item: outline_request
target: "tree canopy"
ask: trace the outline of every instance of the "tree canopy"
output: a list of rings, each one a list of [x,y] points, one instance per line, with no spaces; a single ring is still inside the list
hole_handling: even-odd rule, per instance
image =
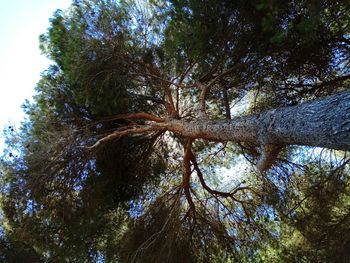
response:
[[[22,105],[27,117],[18,128],[10,126],[4,131],[7,147],[1,161],[0,194],[2,228],[0,232],[0,259],[5,262],[290,262],[347,262],[350,258],[350,103],[350,4],[345,1],[217,0],[122,0],[75,0],[67,11],[58,10],[54,13],[47,31],[40,36],[40,49],[53,63],[43,72],[32,101],[27,101]]]

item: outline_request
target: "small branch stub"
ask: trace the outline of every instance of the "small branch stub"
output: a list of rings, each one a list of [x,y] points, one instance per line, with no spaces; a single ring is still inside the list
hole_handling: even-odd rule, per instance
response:
[[[261,146],[260,156],[258,161],[257,163],[257,167],[260,172],[264,172],[271,168],[271,167],[274,163],[278,155],[282,149],[282,146],[280,145],[266,144]]]

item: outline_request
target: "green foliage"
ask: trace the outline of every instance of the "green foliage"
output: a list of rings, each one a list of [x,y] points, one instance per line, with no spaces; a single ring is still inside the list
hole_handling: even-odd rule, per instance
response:
[[[41,35],[41,45],[43,52],[56,62],[58,67],[51,69],[59,72],[48,72],[50,78],[64,74],[56,81],[63,82],[62,85],[69,85],[69,90],[71,98],[77,105],[85,106],[92,115],[104,115],[119,112],[130,104],[127,97],[126,89],[131,87],[125,86],[128,79],[128,65],[121,59],[125,48],[127,50],[124,30],[121,24],[118,23],[123,15],[121,11],[114,9],[107,13],[102,12],[95,20],[91,20],[88,16],[91,12],[100,12],[92,7],[87,6],[85,10],[74,9],[70,17],[63,17],[62,12],[56,12],[51,22],[52,26],[46,35]],[[105,20],[112,19],[108,16],[113,16],[115,20],[115,31],[111,31],[107,26]],[[98,8],[108,8],[103,5]],[[119,101],[114,100],[117,96]],[[40,85],[38,88],[40,93]]]
[[[277,262],[347,262],[349,258],[348,248],[349,240],[349,235],[343,233],[348,233],[349,198],[349,175],[348,158],[343,159],[339,157],[330,162],[326,159],[334,154],[332,152],[325,154],[323,161],[318,160],[317,162],[307,159],[307,165],[300,170],[296,168],[293,174],[289,175],[278,174],[279,180],[284,181],[285,189],[281,200],[273,205],[281,220],[277,222],[278,240],[270,240],[270,245],[263,249],[257,258],[257,262],[265,262],[264,259],[273,258]],[[283,186],[278,189],[282,190]]]
[[[0,242],[0,259],[2,262],[11,263],[21,262],[26,263],[40,262],[42,260],[39,254],[34,251],[32,247],[29,246],[24,243],[18,242],[9,242],[11,241],[5,239],[1,239]]]
[[[132,133],[140,127],[150,127],[151,121],[128,118],[125,114],[143,112],[168,120],[172,118],[195,121],[198,116],[199,83],[212,86],[207,95],[207,113],[213,120],[227,116],[227,106],[243,104],[243,113],[257,113],[270,108],[291,105],[349,88],[349,5],[340,1],[301,1],[259,0],[250,1],[196,0],[143,1],[75,0],[68,11],[57,10],[50,21],[50,28],[40,38],[40,50],[54,62],[42,75],[32,102],[22,105],[27,117],[18,130],[11,126],[4,132],[7,148],[1,162],[0,198],[5,232],[0,234],[0,260],[7,262],[210,262],[214,263],[249,262],[346,262],[349,258],[349,174],[348,155],[332,151],[325,158],[323,152],[307,153],[307,149],[287,147],[280,155],[275,167],[266,174],[257,173],[249,163],[255,163],[260,151],[255,143],[237,144],[196,140],[192,146],[195,158],[190,160],[191,172],[189,187],[196,210],[189,209],[191,205],[186,194],[182,163],[185,140],[182,135],[159,131],[146,134]],[[113,137],[114,131],[129,132],[128,136],[115,138],[105,143],[106,135]],[[169,114],[169,92],[174,98],[175,115]],[[207,183],[205,188],[195,165],[196,160]],[[222,167],[231,168],[229,179],[220,174]],[[231,113],[239,116],[238,110],[235,106]]]
[[[98,116],[107,116],[112,114],[148,110],[148,105],[143,97],[139,98],[132,94],[138,87],[130,80],[129,71],[130,66],[122,58],[128,48],[123,25],[125,18],[124,8],[118,8],[110,2],[89,3],[85,1],[77,4],[68,15],[58,10],[51,20],[51,26],[46,34],[41,36],[41,48],[55,63],[45,72],[37,86],[33,104],[27,102],[23,106],[28,118],[18,135],[8,134],[9,142],[17,138],[17,143],[11,147],[22,157],[17,159],[11,155],[6,158],[7,175],[4,183],[10,187],[5,189],[2,205],[11,229],[7,229],[16,240],[23,240],[27,243],[35,246],[41,256],[49,257],[58,262],[87,260],[94,261],[109,244],[100,245],[108,240],[114,241],[113,233],[122,226],[125,218],[118,209],[128,209],[130,200],[139,199],[146,186],[150,188],[155,183],[166,167],[165,161],[157,156],[150,148],[157,138],[157,134],[151,138],[141,137],[118,140],[99,151],[94,158],[86,154],[82,147],[95,142],[93,136],[107,132],[114,127],[121,125],[118,121],[106,124],[94,122]],[[115,22],[112,26],[108,23],[112,17]],[[95,13],[96,17],[91,17],[91,12]]]

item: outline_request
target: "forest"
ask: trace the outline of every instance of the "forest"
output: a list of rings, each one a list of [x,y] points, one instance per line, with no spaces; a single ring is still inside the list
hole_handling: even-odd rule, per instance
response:
[[[24,102],[22,107],[26,117],[19,127],[8,126],[3,132],[7,145],[0,161],[0,262],[23,262],[170,263],[249,263],[350,262],[350,3],[346,1],[322,0],[97,0],[73,0],[68,10],[57,10],[50,20],[50,26],[39,38],[41,52],[51,60],[51,66],[45,70],[35,88],[35,96]]]

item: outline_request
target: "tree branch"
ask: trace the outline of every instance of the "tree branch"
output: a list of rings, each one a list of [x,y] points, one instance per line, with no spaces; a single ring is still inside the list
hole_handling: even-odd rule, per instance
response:
[[[267,144],[261,146],[260,156],[258,161],[257,163],[257,167],[261,173],[269,169],[274,163],[277,158],[278,155],[282,149],[282,146],[280,145]]]
[[[236,117],[231,120],[205,120],[199,119],[191,121],[172,119],[167,120],[164,124],[159,124],[168,130],[176,133],[188,138],[196,139],[198,138],[215,141],[225,141],[244,142],[259,145],[292,145],[315,146],[339,150],[349,150],[350,144],[350,106],[349,102],[350,96],[350,91],[345,91],[329,97],[300,104],[296,106],[277,108],[257,114]]]
[[[191,158],[191,152],[192,140],[188,139],[185,145],[184,150],[183,169],[183,180],[182,185],[188,203],[192,212],[195,213],[195,206],[191,196],[190,187],[190,179],[192,171],[191,170],[190,160]]]
[[[90,151],[93,151],[98,149],[107,143],[117,138],[119,138],[132,134],[138,134],[150,132],[155,131],[160,131],[164,130],[164,128],[160,126],[156,125],[153,125],[149,126],[144,126],[136,128],[136,127],[130,129],[122,130],[118,130],[106,136],[99,140],[93,145],[86,148]]]
[[[162,76],[161,72],[155,67],[150,64],[146,63],[143,61],[136,61],[138,64],[143,66],[149,72],[143,72],[146,74],[153,78],[154,78],[162,82],[162,87],[161,87],[164,91],[165,96],[167,100],[165,104],[167,109],[170,116],[175,117],[178,115],[178,114],[175,107],[174,101],[172,95],[171,88],[169,88],[173,85],[177,85],[172,81],[168,80],[166,77]]]
[[[219,191],[212,189],[207,185],[205,181],[202,173],[200,169],[196,159],[195,156],[191,150],[190,153],[190,158],[198,177],[203,188],[211,194],[215,196],[220,196],[225,198],[230,197],[235,201],[242,203],[243,202],[239,200],[234,197],[235,194],[239,191],[246,190],[250,190],[254,192],[250,187],[236,187],[233,191],[229,192],[225,192]]]
[[[228,96],[228,89],[225,85],[222,90],[223,94],[223,102],[225,110],[225,113],[226,119],[230,120],[231,118],[230,104]]]
[[[206,98],[207,94],[209,91],[209,86],[203,84],[199,82],[196,83],[196,84],[199,89],[201,89],[201,93],[199,99],[199,117],[202,118],[207,119],[208,117],[206,111]]]
[[[110,121],[124,119],[142,119],[156,122],[160,123],[165,121],[165,120],[161,118],[147,113],[141,112],[139,113],[121,114],[105,117],[100,120],[103,121]]]

